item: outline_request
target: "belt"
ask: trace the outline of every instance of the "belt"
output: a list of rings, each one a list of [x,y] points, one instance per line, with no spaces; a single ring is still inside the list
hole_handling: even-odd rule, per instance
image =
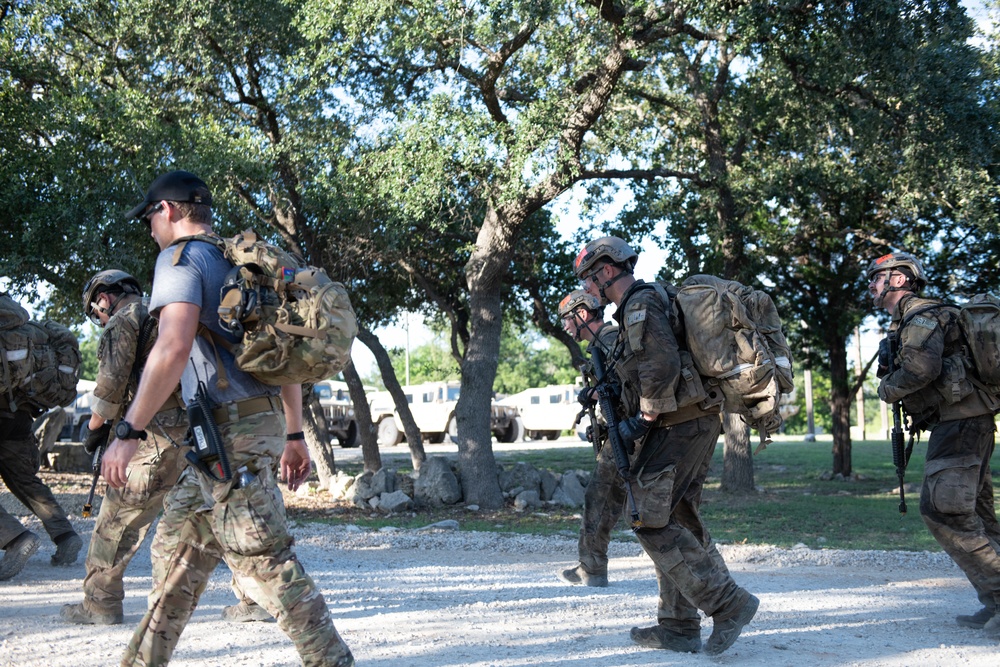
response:
[[[280,398],[273,396],[260,396],[233,402],[227,403],[213,410],[213,416],[217,424],[222,424],[241,419],[256,414],[268,412],[276,412],[283,409]]]

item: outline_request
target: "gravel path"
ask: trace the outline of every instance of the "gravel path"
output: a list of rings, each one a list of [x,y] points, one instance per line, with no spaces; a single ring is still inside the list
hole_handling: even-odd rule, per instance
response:
[[[953,615],[979,609],[970,585],[944,554],[793,549],[723,544],[722,551],[736,579],[761,599],[759,614],[730,651],[717,658],[643,649],[630,644],[628,628],[655,622],[656,587],[651,564],[632,537],[619,533],[612,546],[611,586],[605,589],[570,587],[554,575],[575,560],[575,539],[441,530],[368,530],[295,523],[296,551],[326,597],[338,628],[363,667],[618,666],[647,665],[848,666],[990,666],[1000,665],[1000,642],[954,624]],[[103,667],[118,664],[123,648],[143,612],[150,583],[148,546],[139,552],[127,574],[126,624],[112,627],[74,627],[58,621],[59,606],[81,600],[82,562],[68,568],[52,568],[47,561],[55,548],[47,540],[17,578],[0,584],[0,666]],[[300,664],[289,641],[274,623],[228,624],[219,619],[223,606],[233,603],[226,567],[219,567],[180,643],[172,665],[269,667]],[[89,535],[91,520],[74,519],[81,534]],[[38,533],[41,527],[25,516],[25,522]],[[704,622],[703,638],[711,632],[711,621]]]

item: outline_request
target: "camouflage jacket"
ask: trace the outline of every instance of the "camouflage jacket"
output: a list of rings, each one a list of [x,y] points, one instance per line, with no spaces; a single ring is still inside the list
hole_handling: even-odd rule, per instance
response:
[[[117,420],[124,415],[138,385],[139,374],[133,375],[140,332],[144,321],[150,320],[149,331],[142,356],[147,356],[157,338],[157,328],[155,319],[151,319],[140,298],[126,298],[127,302],[120,306],[107,323],[99,340],[97,353],[99,365],[94,392],[95,399],[92,405],[93,412],[107,421]],[[174,397],[173,401],[169,398],[163,409],[181,406]]]
[[[587,354],[591,355],[594,348],[600,349],[606,360],[611,358],[618,335],[618,326],[607,323],[603,323],[587,346]]]
[[[637,281],[625,294],[614,316],[620,325],[612,358],[622,387],[620,406],[623,418],[634,415],[640,410],[649,413],[659,413],[656,426],[669,426],[719,412],[718,406],[707,410],[691,402],[696,392],[703,398],[704,392],[700,377],[695,372],[693,378],[681,355],[691,356],[682,349],[674,332],[680,328],[669,301],[665,301],[658,290],[649,287],[642,281]]]
[[[940,302],[906,293],[898,303],[890,329],[890,336],[895,336],[895,357],[892,361],[891,371],[881,379],[879,398],[888,403],[899,401],[918,426],[932,426],[938,422],[966,418],[992,413],[991,400],[979,391],[967,375],[969,365],[966,361],[961,330],[958,323],[958,311],[955,307],[943,306],[925,310],[928,306],[939,306]]]

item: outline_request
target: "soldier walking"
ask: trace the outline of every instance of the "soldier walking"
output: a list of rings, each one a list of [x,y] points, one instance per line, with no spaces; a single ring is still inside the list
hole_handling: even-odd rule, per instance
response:
[[[124,572],[145,538],[151,524],[163,508],[163,498],[176,481],[185,465],[182,446],[189,425],[178,386],[149,422],[147,439],[142,440],[128,467],[126,487],[107,489],[95,523],[85,564],[84,602],[63,605],[59,615],[67,622],[81,624],[119,624],[123,622]],[[124,415],[137,388],[146,359],[157,338],[158,326],[143,304],[141,287],[134,277],[121,270],[104,270],[93,276],[83,289],[83,308],[88,318],[103,329],[97,351],[99,365],[89,428],[84,446],[91,455],[108,443],[112,423]],[[160,555],[152,559],[154,567],[165,565],[164,549],[172,550],[171,545],[154,543],[152,550]],[[269,614],[251,601],[240,602],[257,616],[269,619]],[[154,581],[163,580],[164,572],[154,573]]]
[[[712,454],[721,431],[720,407],[688,402],[685,383],[697,378],[682,378],[682,357],[674,328],[676,319],[663,290],[634,279],[633,272],[638,254],[621,238],[605,237],[587,244],[574,261],[574,270],[584,290],[604,303],[613,302],[618,308],[614,315],[620,330],[610,359],[622,387],[619,407],[619,435],[629,452],[630,474],[640,522],[635,535],[654,564],[659,585],[658,624],[647,628],[632,628],[631,637],[638,645],[692,653],[702,650],[699,609],[714,619],[713,631],[703,648],[706,654],[717,655],[729,649],[757,612],[760,600],[735,583],[701,519],[697,507]]]
[[[154,180],[143,201],[127,215],[145,222],[161,251],[157,259],[149,313],[159,318],[159,336],[148,357],[139,388],[103,459],[102,472],[111,487],[121,488],[127,483],[127,469],[150,422],[179,380],[185,404],[192,405],[200,394],[213,406],[205,418],[215,421],[226,457],[238,475],[221,482],[190,466],[167,495],[157,534],[175,535],[176,545],[151,596],[150,608],[134,633],[121,665],[166,665],[214,569],[223,558],[240,580],[254,583],[254,598],[271,613],[294,643],[305,667],[349,667],[355,661],[334,627],[325,600],[294,554],[272,462],[280,459],[280,472],[294,491],[312,471],[302,431],[302,386],[268,387],[237,368],[229,347],[239,339],[218,324],[219,291],[232,267],[219,248],[203,238],[212,235],[212,197],[206,184],[191,172],[172,171]]]
[[[878,258],[869,263],[866,273],[874,306],[885,309],[892,317],[889,336],[880,347],[879,397],[888,404],[899,401],[911,420],[911,429],[930,430],[919,511],[931,534],[967,576],[983,606],[976,614],[956,616],[958,625],[985,630],[987,634],[1000,640],[1000,529],[995,512],[990,463],[995,444],[994,414],[999,406],[996,398],[976,386],[973,364],[967,362],[957,308],[917,296],[927,281],[921,262],[911,254],[896,251]]]
[[[608,548],[611,532],[619,520],[625,498],[625,490],[610,449],[601,438],[595,443],[597,461],[586,490],[578,547],[579,562],[576,566],[559,572],[559,577],[569,584],[602,587],[608,586]],[[599,347],[609,358],[618,334],[618,326],[604,322],[603,309],[598,299],[582,290],[574,290],[560,302],[558,312],[565,331],[577,341],[588,341],[588,355],[593,347]],[[589,429],[590,438],[599,438],[600,426],[592,422]],[[588,390],[584,389],[580,401],[586,405],[593,405]]]

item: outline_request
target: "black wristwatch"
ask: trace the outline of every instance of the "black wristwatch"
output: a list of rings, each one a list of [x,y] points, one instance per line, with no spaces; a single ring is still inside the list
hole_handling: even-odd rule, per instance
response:
[[[114,431],[116,437],[121,440],[127,440],[134,439],[145,440],[147,437],[147,432],[144,430],[137,430],[126,420],[122,419],[116,423]]]

